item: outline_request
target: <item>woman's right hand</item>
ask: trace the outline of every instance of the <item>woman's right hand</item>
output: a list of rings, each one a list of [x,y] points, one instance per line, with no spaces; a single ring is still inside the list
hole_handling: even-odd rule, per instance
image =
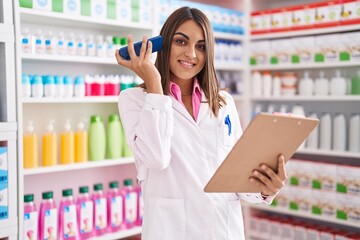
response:
[[[152,46],[152,42],[147,40],[145,35],[142,40],[142,44],[140,52],[140,56],[137,56],[135,52],[132,37],[130,34],[128,37],[128,51],[131,59],[129,61],[124,59],[119,55],[119,51],[117,49],[115,54],[118,64],[128,68],[132,70],[136,74],[145,82],[148,93],[154,93],[163,94],[161,82],[161,76],[158,70],[155,66],[151,60]],[[146,50],[146,42],[148,46]]]

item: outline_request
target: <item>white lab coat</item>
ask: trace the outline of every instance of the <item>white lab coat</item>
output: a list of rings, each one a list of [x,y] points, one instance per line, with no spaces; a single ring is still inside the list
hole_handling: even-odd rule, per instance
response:
[[[141,184],[143,190],[144,204],[144,214],[142,234],[142,240],[245,240],[242,214],[239,198],[252,202],[265,202],[259,194],[211,193],[204,193],[203,188],[242,133],[237,111],[232,97],[227,92],[220,92],[225,97],[227,104],[220,109],[218,117],[214,117],[211,113],[208,103],[201,103],[197,122],[191,117],[184,106],[171,96],[145,93],[142,88],[133,88],[121,92],[119,99],[119,111],[126,135],[127,141],[134,154],[138,173],[137,177]],[[231,122],[231,133],[229,136],[229,127],[225,123],[225,119],[228,114]],[[202,102],[207,101],[204,92]],[[271,199],[266,202],[270,203]]]

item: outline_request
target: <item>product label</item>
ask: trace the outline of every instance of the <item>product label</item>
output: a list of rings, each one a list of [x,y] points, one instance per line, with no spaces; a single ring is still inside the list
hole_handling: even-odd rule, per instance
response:
[[[112,227],[116,227],[120,226],[123,221],[123,207],[122,209],[123,203],[123,198],[120,196],[118,196],[111,199],[111,225]]]
[[[45,211],[44,221],[43,232],[44,240],[52,239],[53,240],[57,239],[57,226],[58,214],[57,209],[51,209]]]
[[[69,206],[65,206],[63,210],[64,212],[63,223],[63,227],[64,231],[63,232],[63,236],[66,240],[66,238],[74,237],[76,232],[77,227],[76,208],[76,206],[75,205],[71,205]]]
[[[26,240],[37,240],[38,238],[37,234],[38,230],[37,231],[38,223],[38,213],[36,212],[32,212],[30,213],[24,214],[24,224],[23,235]]]
[[[83,203],[82,202],[80,209],[80,232],[81,234],[91,232],[93,231],[93,203],[92,201],[88,201]]]
[[[133,192],[134,193],[130,193],[126,194],[125,199],[125,217],[126,223],[133,223],[136,221],[137,211],[137,194]]]
[[[95,225],[96,229],[103,229],[106,227],[107,223],[107,219],[106,204],[106,199],[104,198],[99,198],[101,199],[96,199],[95,206]]]
[[[355,2],[351,2],[342,4],[341,17],[342,20],[359,19],[360,19],[360,2],[358,1],[353,1]]]

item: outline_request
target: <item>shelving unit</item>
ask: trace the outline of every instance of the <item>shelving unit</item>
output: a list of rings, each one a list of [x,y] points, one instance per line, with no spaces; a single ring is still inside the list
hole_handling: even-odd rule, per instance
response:
[[[121,239],[129,237],[134,236],[141,234],[141,227],[134,227],[134,228],[126,230],[121,231],[117,233],[110,234],[106,234],[106,235],[94,238],[91,239],[94,240],[108,240]]]
[[[88,96],[84,97],[60,98],[28,98],[22,99],[22,103],[25,104],[47,104],[66,103],[70,103],[68,104],[75,103],[117,103],[118,101],[118,96]]]
[[[355,102],[360,101],[360,96],[352,95],[349,95],[345,96],[291,96],[271,97],[252,97],[251,100],[254,101],[278,102],[350,102]]]
[[[3,239],[13,240],[17,239],[18,227],[18,199],[17,186],[18,182],[17,175],[17,138],[18,130],[17,126],[16,109],[17,104],[15,95],[16,89],[16,84],[14,80],[16,78],[15,57],[15,40],[14,7],[12,1],[0,1],[0,142],[1,154],[0,167],[1,171],[0,186],[0,238]]]
[[[287,64],[271,65],[267,65],[251,66],[250,68],[252,71],[257,70],[301,70],[318,69],[335,68],[356,67],[360,67],[360,62],[336,62],[332,63],[323,63],[303,64]]]
[[[25,63],[27,61],[32,62],[37,61],[41,62],[41,61],[45,62],[49,61],[56,62],[80,63],[94,64],[113,65],[117,65],[116,59],[114,58],[108,58],[90,57],[70,56],[49,55],[43,54],[44,55],[28,54],[24,54],[23,53],[22,58]]]

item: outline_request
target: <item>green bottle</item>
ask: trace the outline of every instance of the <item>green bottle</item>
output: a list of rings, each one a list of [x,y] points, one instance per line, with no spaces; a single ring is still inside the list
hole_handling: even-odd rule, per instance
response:
[[[102,117],[98,115],[93,115],[90,120],[89,133],[89,159],[90,161],[103,160],[105,159],[106,149],[106,137],[104,123],[103,125]]]
[[[122,125],[121,124],[122,130],[122,136],[123,142],[122,140],[123,145],[123,149],[122,156],[125,157],[132,157],[133,155],[133,154],[128,145],[126,139],[125,132]]]
[[[354,95],[360,95],[360,70],[358,70],[357,76],[354,76],[351,81],[351,94]]]
[[[118,114],[112,114],[111,116],[110,114],[108,121],[106,137],[107,137],[107,151],[106,149],[107,154],[107,158],[112,159],[117,158],[121,158],[122,156],[123,146],[122,141],[123,143],[123,135],[122,131],[123,131],[120,121],[120,118]]]

